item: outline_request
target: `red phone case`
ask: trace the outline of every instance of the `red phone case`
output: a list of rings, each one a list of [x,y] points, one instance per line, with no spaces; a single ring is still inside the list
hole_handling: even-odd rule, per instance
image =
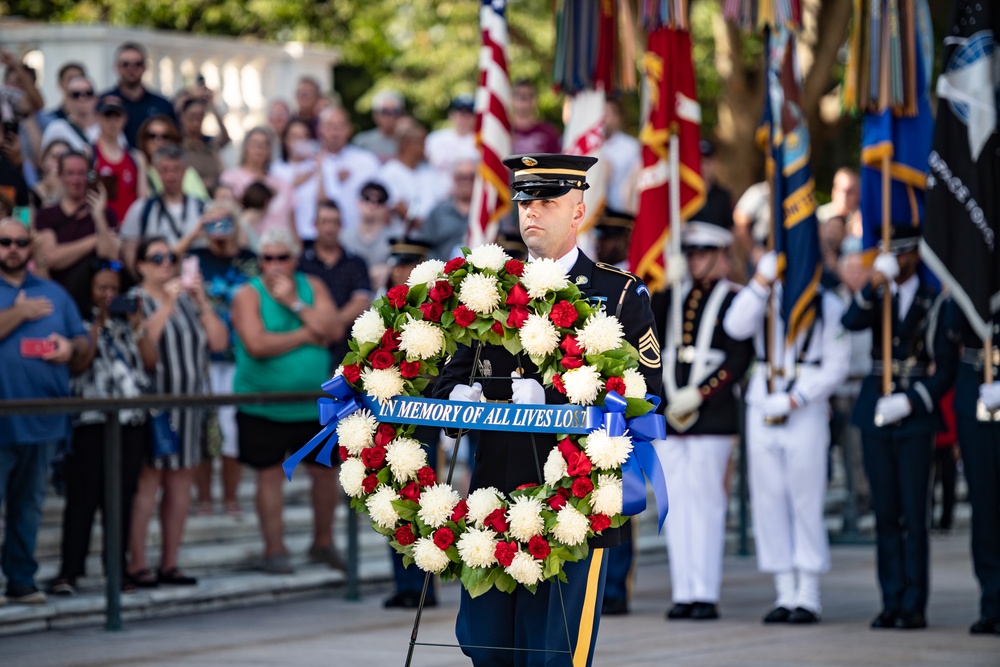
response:
[[[54,351],[56,346],[54,341],[43,339],[26,339],[21,339],[20,348],[21,356],[28,358],[40,358]]]

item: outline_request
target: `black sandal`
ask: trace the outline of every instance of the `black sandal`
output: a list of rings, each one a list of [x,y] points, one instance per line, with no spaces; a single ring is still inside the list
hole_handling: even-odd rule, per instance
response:
[[[125,579],[138,588],[156,588],[159,584],[157,578],[150,569],[146,568],[134,572],[126,573]]]
[[[174,567],[166,571],[160,570],[157,577],[159,583],[169,585],[197,585],[197,579],[183,574],[178,567]]]

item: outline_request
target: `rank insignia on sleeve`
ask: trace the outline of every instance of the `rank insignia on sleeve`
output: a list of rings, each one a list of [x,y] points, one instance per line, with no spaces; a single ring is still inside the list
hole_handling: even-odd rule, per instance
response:
[[[646,333],[639,339],[639,343],[638,350],[640,363],[645,366],[651,368],[659,368],[661,363],[660,344],[651,326]]]
[[[639,284],[636,288],[636,293],[638,297],[644,295],[649,299],[649,292],[647,286],[644,284]]]

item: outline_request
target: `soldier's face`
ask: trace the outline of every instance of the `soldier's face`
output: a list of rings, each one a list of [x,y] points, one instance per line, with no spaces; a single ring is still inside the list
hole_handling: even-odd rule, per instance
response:
[[[565,195],[556,198],[518,202],[520,232],[523,240],[533,257],[557,259],[568,253],[575,246],[577,230],[585,218],[586,206],[583,202],[583,191],[572,190]]]

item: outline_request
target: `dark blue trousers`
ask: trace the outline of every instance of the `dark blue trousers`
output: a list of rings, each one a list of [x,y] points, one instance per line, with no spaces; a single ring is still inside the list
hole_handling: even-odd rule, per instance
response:
[[[894,426],[877,431],[867,430],[862,432],[863,453],[876,520],[878,577],[885,610],[924,614],[929,594],[929,497],[935,433],[897,434]]]
[[[605,549],[605,557],[607,561],[607,573],[604,597],[610,600],[620,600],[629,601],[632,585],[634,554],[635,534],[637,517],[632,517],[628,523],[622,530],[631,534],[631,540],[623,541],[620,545]],[[623,538],[628,536],[623,534]]]
[[[604,549],[592,549],[586,560],[564,564],[568,583],[540,583],[535,594],[520,586],[511,594],[494,590],[473,599],[463,587],[455,635],[465,654],[471,658],[475,667],[578,667],[592,664],[600,619],[607,565]],[[528,651],[517,651],[510,648],[533,649]]]
[[[403,566],[402,556],[389,546],[390,553],[393,565],[395,588],[396,593],[405,593],[410,592],[421,593],[427,573],[414,565],[407,568]],[[413,437],[421,442],[428,457],[428,464],[438,472],[437,457],[440,427],[418,426],[413,433]],[[427,594],[429,598],[435,598],[434,581],[432,577]],[[444,482],[443,478],[438,480]]]

